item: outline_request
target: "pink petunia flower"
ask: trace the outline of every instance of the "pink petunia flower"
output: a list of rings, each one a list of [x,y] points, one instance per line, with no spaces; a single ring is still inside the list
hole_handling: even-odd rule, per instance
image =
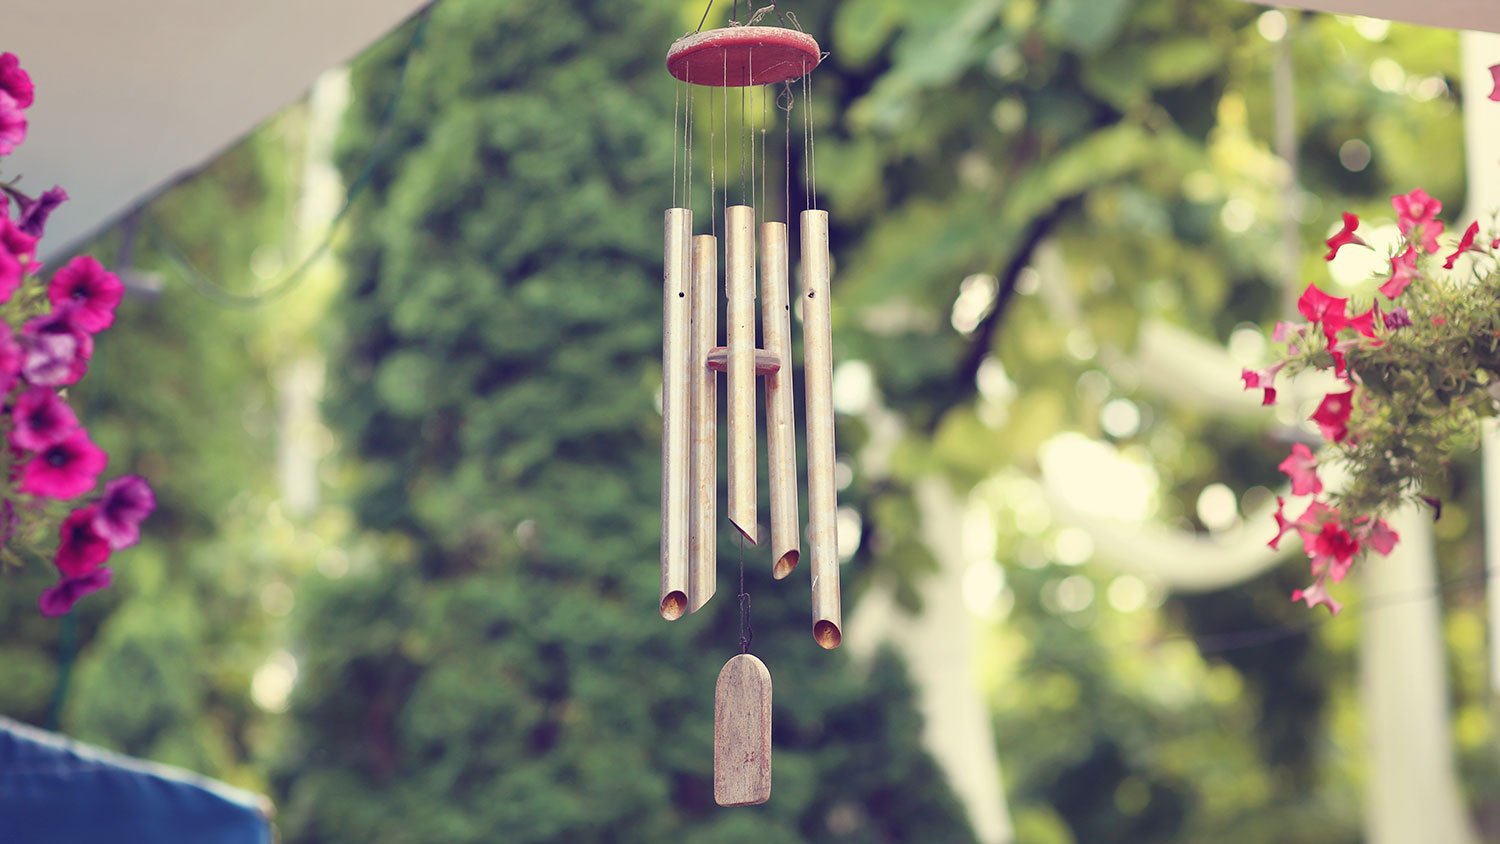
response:
[[[115,310],[123,296],[124,288],[116,275],[108,271],[95,259],[89,256],[77,256],[55,273],[48,287],[48,297],[55,309],[67,306],[66,315],[74,326],[90,334],[95,334],[111,326],[115,318]]]
[[[101,566],[110,556],[111,548],[108,542],[94,527],[98,508],[94,503],[74,510],[65,518],[59,529],[60,542],[54,559],[55,565],[65,578],[75,578],[85,575]]]
[[[94,530],[106,540],[112,549],[119,550],[135,544],[139,541],[141,523],[154,511],[156,504],[154,492],[144,478],[133,474],[112,480],[106,486],[103,496],[97,505],[97,513],[94,519]]]
[[[80,426],[76,416],[63,398],[54,390],[46,387],[34,387],[23,392],[17,400],[12,415],[14,424],[9,437],[11,444],[17,448],[33,451],[40,451],[64,439]]]
[[[23,325],[21,343],[23,353],[22,376],[30,385],[56,387],[76,383],[86,372],[93,350],[93,337],[75,324],[70,316],[71,305],[57,307],[49,314],[33,318]]]
[[[30,107],[34,101],[34,87],[28,73],[20,67],[18,57],[11,53],[0,53],[0,90],[10,95],[22,109]]]
[[[1493,79],[1493,87],[1492,91],[1487,97],[1492,101],[1500,102],[1500,63],[1489,68],[1491,74]]]
[[[25,141],[28,125],[23,109],[10,94],[0,90],[0,156],[9,155]]]
[[[1311,585],[1303,589],[1294,590],[1291,595],[1291,601],[1304,601],[1309,609],[1323,604],[1328,608],[1331,615],[1336,615],[1342,610],[1342,604],[1333,599],[1327,592],[1325,580],[1320,577]]]
[[[4,215],[0,215],[0,302],[7,302],[22,282],[34,259],[36,238],[27,234]]]
[[[0,320],[0,396],[7,395],[15,385],[19,377],[23,360],[23,354],[21,346],[14,336],[8,324]]]
[[[1295,442],[1289,455],[1279,464],[1278,469],[1290,478],[1292,495],[1314,495],[1322,491],[1323,485],[1315,470],[1317,464],[1314,455],[1305,444]]]
[[[1456,259],[1465,252],[1471,250],[1478,232],[1479,226],[1478,222],[1474,220],[1465,231],[1456,250],[1445,259],[1444,269],[1452,270]]]
[[[84,429],[78,428],[66,437],[39,452],[22,466],[19,490],[30,495],[65,500],[77,497],[93,488],[107,463],[108,455],[91,441]]]
[[[1420,187],[1404,195],[1396,195],[1392,197],[1392,205],[1398,217],[1398,228],[1403,235],[1407,234],[1414,225],[1434,221],[1442,209],[1442,203],[1429,195]]]
[[[43,592],[39,599],[39,609],[44,616],[53,617],[64,615],[72,609],[76,602],[87,595],[111,586],[112,572],[108,567],[102,567],[76,578],[65,578]]]
[[[1282,538],[1290,531],[1296,527],[1296,523],[1285,518],[1285,501],[1283,497],[1277,496],[1277,508],[1274,514],[1277,526],[1277,533],[1267,544],[1273,550],[1279,549],[1279,544]]]
[[[1343,393],[1330,393],[1326,395],[1310,418],[1317,424],[1324,437],[1333,442],[1342,442],[1347,436],[1347,425],[1352,408],[1353,388]]]
[[[1330,250],[1325,257],[1325,261],[1332,261],[1343,246],[1351,244],[1368,245],[1354,233],[1360,222],[1355,214],[1348,212],[1342,213],[1343,225],[1340,231],[1325,241]]]
[[[1399,534],[1382,518],[1365,527],[1361,538],[1364,543],[1382,555],[1388,555],[1400,539]]]
[[[1261,370],[1242,369],[1242,380],[1246,390],[1259,388],[1264,391],[1262,406],[1274,405],[1277,394],[1274,384],[1275,376],[1286,365],[1284,360]]]
[[[1416,261],[1417,253],[1414,246],[1408,246],[1403,252],[1391,259],[1392,272],[1390,278],[1380,286],[1379,291],[1389,299],[1394,300],[1412,283],[1416,276]]]
[[[9,195],[17,202],[19,213],[17,223],[19,230],[38,239],[43,236],[46,222],[52,212],[65,201],[69,199],[68,193],[59,186],[55,186],[34,199],[14,189],[8,189]]]

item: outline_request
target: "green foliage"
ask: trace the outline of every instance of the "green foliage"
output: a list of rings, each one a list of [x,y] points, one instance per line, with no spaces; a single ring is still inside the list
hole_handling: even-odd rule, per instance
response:
[[[756,648],[775,676],[775,797],[763,809],[722,811],[712,802],[712,688],[718,668],[735,649],[736,604],[727,579],[704,612],[669,626],[656,617],[660,426],[651,402],[660,376],[660,212],[671,196],[671,88],[658,56],[673,35],[661,4],[620,12],[592,2],[449,0],[435,7],[391,134],[402,155],[376,169],[347,252],[349,287],[335,308],[339,352],[327,412],[342,436],[350,504],[368,538],[346,577],[308,581],[300,608],[299,683],[289,738],[275,777],[289,842],[702,841],[970,841],[960,810],[916,740],[920,730],[900,668],[883,658],[862,672],[810,641],[805,588],[773,584],[755,552],[749,561]],[[372,141],[406,35],[400,32],[360,64],[346,156],[359,162]]]

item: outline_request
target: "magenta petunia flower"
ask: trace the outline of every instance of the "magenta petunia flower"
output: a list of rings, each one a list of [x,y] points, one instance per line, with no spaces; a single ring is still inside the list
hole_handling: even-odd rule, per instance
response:
[[[20,344],[13,334],[8,324],[0,320],[0,396],[8,394],[15,384],[19,377],[23,360],[23,353]]]
[[[93,337],[74,324],[69,314],[71,304],[57,307],[49,314],[34,318],[23,325],[21,343],[23,354],[21,375],[30,385],[56,387],[76,383],[86,372],[93,349]]]
[[[20,67],[18,57],[11,53],[0,53],[0,90],[10,95],[22,109],[30,107],[34,101],[34,87],[28,73]]]
[[[70,197],[60,186],[55,186],[34,199],[13,189],[9,190],[11,197],[17,202],[19,213],[17,222],[18,228],[24,233],[37,238],[43,237],[47,219],[54,210]]]
[[[1323,485],[1316,472],[1316,459],[1308,447],[1300,442],[1292,446],[1291,454],[1279,464],[1278,469],[1290,478],[1292,495],[1314,495],[1322,491]]]
[[[108,455],[91,441],[83,428],[77,428],[65,438],[40,451],[21,467],[20,491],[31,495],[64,500],[74,498],[93,488],[107,463]]]
[[[23,109],[11,95],[0,90],[0,156],[9,155],[25,141],[28,125]]]
[[[14,425],[9,438],[12,446],[31,451],[40,451],[64,439],[80,426],[76,415],[61,396],[51,388],[33,387],[20,395],[12,412]]]
[[[39,600],[39,608],[42,614],[49,617],[55,617],[63,615],[70,611],[77,601],[89,594],[99,591],[110,586],[112,581],[112,572],[108,567],[102,567],[76,578],[65,578],[43,592]]]
[[[1387,329],[1393,330],[1413,325],[1408,312],[1405,308],[1400,307],[1396,307],[1389,313],[1383,315],[1384,324]]]
[[[112,549],[119,550],[133,545],[139,541],[141,523],[154,511],[156,504],[154,493],[145,479],[139,476],[129,475],[112,480],[106,485],[103,497],[98,504],[94,522],[95,531],[106,539]]]
[[[1343,246],[1351,244],[1366,245],[1364,241],[1355,234],[1359,221],[1356,215],[1345,211],[1342,216],[1343,226],[1340,231],[1325,241],[1330,250],[1325,257],[1325,261],[1332,261]]]
[[[1500,64],[1496,64],[1488,68],[1493,80],[1493,88],[1488,97],[1491,101],[1500,102]]]
[[[115,309],[123,296],[124,288],[116,275],[106,270],[97,260],[90,256],[77,256],[55,273],[48,287],[48,297],[55,309],[66,308],[67,316],[74,326],[92,335],[111,326],[115,318]]]
[[[110,557],[111,549],[106,539],[95,529],[98,507],[97,503],[73,510],[65,519],[59,529],[60,541],[54,560],[56,566],[65,578],[75,578],[85,575],[101,566]]]
[[[36,238],[23,232],[6,216],[0,214],[0,302],[7,301],[20,285],[34,258]]]

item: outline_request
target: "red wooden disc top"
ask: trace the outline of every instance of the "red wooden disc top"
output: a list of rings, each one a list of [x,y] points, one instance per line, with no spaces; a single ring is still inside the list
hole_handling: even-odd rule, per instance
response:
[[[731,87],[771,84],[801,77],[818,66],[822,55],[816,40],[803,32],[772,26],[733,26],[690,34],[674,42],[667,53],[667,70],[677,79],[696,85]]]

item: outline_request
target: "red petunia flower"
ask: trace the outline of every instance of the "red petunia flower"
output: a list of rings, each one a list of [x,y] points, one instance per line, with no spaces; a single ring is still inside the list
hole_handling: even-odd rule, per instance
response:
[[[54,560],[56,566],[65,578],[76,578],[87,574],[101,566],[111,555],[111,546],[95,527],[98,505],[90,505],[73,510],[64,520],[59,530],[60,541]]]
[[[79,423],[76,416],[65,400],[52,389],[43,387],[33,387],[20,395],[12,412],[14,424],[9,437],[11,444],[17,448],[33,451],[40,451],[64,439],[79,427]]]
[[[1324,437],[1333,442],[1342,442],[1348,435],[1347,425],[1352,408],[1352,398],[1354,390],[1350,390],[1342,393],[1330,393],[1326,395],[1310,418],[1317,424]]]
[[[64,500],[74,498],[93,488],[107,463],[108,455],[91,441],[84,429],[78,428],[62,440],[47,447],[24,464],[21,469],[20,491],[31,495]]]
[[[77,601],[89,594],[107,588],[112,583],[112,571],[106,567],[96,569],[80,577],[74,578],[65,578],[43,592],[39,599],[39,609],[44,616],[55,617],[63,615],[70,611]]]
[[[1327,574],[1336,582],[1342,581],[1352,564],[1353,557],[1360,552],[1360,544],[1336,518],[1323,523],[1320,532],[1312,538],[1306,549],[1310,557],[1312,569],[1315,575]]]
[[[1389,280],[1380,286],[1379,291],[1389,299],[1394,300],[1409,286],[1416,276],[1416,261],[1417,253],[1414,246],[1408,246],[1405,251],[1391,259],[1392,272]]]
[[[1348,299],[1330,296],[1313,284],[1309,284],[1297,302],[1298,309],[1302,316],[1314,324],[1330,320],[1334,321],[1338,327],[1342,327]]]
[[[66,308],[67,317],[75,327],[90,334],[95,334],[111,326],[115,318],[115,310],[123,296],[124,288],[116,275],[108,271],[95,259],[89,256],[77,256],[55,273],[48,287],[48,297],[56,310]]]
[[[1457,250],[1448,256],[1444,264],[1445,269],[1452,270],[1456,259],[1465,252],[1471,250],[1479,229],[1478,221],[1473,221],[1465,231],[1461,239]]]
[[[1290,453],[1279,465],[1278,469],[1289,477],[1291,484],[1291,490],[1293,495],[1314,495],[1322,491],[1323,485],[1315,470],[1317,464],[1314,455],[1304,443],[1295,443]]]
[[[1368,311],[1358,316],[1349,318],[1345,322],[1344,327],[1353,328],[1361,335],[1371,338],[1375,338],[1374,322],[1376,315],[1376,310],[1373,304]]]
[[[1341,247],[1352,243],[1362,245],[1368,245],[1354,233],[1359,224],[1358,218],[1355,214],[1345,211],[1342,215],[1344,225],[1340,231],[1325,241],[1330,250],[1325,257],[1325,261],[1333,261]]]

